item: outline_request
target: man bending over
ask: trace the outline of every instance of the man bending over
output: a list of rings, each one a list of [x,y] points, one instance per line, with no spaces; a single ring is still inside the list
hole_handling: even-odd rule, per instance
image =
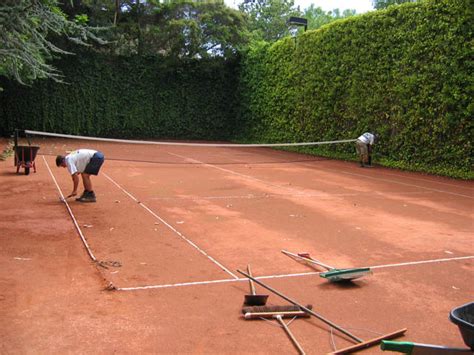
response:
[[[82,195],[78,198],[76,198],[76,201],[83,202],[96,202],[96,197],[92,187],[90,175],[98,175],[100,169],[104,161],[104,156],[101,152],[89,149],[78,149],[65,156],[59,155],[56,158],[56,165],[59,167],[66,167],[72,178],[73,182],[73,189],[70,195],[65,198],[68,198],[77,195],[77,190],[79,182],[78,174],[82,176],[84,191]]]
[[[371,133],[367,132],[358,137],[356,141],[356,149],[360,159],[360,167],[372,167],[372,147],[375,143],[376,139],[376,135]]]

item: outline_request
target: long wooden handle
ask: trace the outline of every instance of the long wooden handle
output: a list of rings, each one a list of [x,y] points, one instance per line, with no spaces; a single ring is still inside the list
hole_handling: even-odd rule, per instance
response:
[[[302,260],[302,261],[320,266],[329,271],[333,269],[335,268],[321,262],[320,261],[310,257],[307,257],[295,254],[285,250],[281,250],[282,253],[288,256],[298,260]]]
[[[250,278],[249,280],[251,295],[256,295],[256,291],[255,286],[252,280]],[[250,265],[247,265],[247,270],[248,274],[252,276],[251,269],[250,270]]]
[[[382,340],[395,338],[404,334],[407,330],[407,328],[403,328],[394,332],[383,335],[379,337],[368,340],[358,344],[341,349],[331,353],[332,354],[347,354],[352,352],[358,350],[369,347],[376,344],[380,343]]]
[[[290,338],[293,343],[296,347],[297,348],[300,355],[305,355],[305,353],[303,349],[298,342],[289,329],[285,322],[283,321],[282,316],[279,315],[275,317],[282,326],[285,331]]]
[[[320,315],[314,312],[310,309],[300,304],[267,285],[240,270],[236,270],[241,274],[263,287],[284,299],[289,302],[297,306],[301,309],[317,318],[337,330],[346,335],[358,343],[362,343],[364,341],[357,337],[341,327],[326,319]]]

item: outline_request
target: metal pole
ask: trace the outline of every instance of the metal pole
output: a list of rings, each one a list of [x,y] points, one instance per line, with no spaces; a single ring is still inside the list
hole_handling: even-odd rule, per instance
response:
[[[240,270],[237,270],[239,273],[252,280],[261,286],[274,293],[289,302],[299,307],[306,312],[310,314],[344,334],[354,340],[358,343],[362,343],[364,341],[357,337],[341,327],[326,319],[320,315],[314,312],[308,308],[300,304],[276,290]]]

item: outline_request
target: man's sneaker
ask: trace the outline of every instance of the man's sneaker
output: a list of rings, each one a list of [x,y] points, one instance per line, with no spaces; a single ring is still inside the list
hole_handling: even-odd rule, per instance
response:
[[[81,202],[96,202],[96,197],[94,192],[92,191],[85,191],[83,195],[80,198],[76,199],[76,201]]]
[[[76,199],[74,200],[79,201],[79,199],[87,195],[88,191],[84,190],[84,191],[81,196],[76,198]]]

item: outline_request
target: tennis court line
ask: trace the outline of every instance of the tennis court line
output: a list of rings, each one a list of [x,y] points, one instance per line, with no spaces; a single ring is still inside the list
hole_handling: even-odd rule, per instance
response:
[[[341,171],[328,168],[324,168],[324,170],[350,175],[382,181],[394,183],[401,185],[420,188],[429,191],[450,194],[467,198],[474,199],[474,197],[467,195],[437,189],[420,186],[415,184],[405,183],[394,180],[388,179],[378,178],[366,175]],[[191,158],[177,154],[168,152],[168,154],[176,156],[184,159],[188,159],[206,166],[210,167],[242,177],[263,183],[269,186],[275,187],[298,193],[298,190],[281,185],[277,185],[267,181],[227,169],[211,164],[200,161],[196,159]],[[306,163],[301,163],[301,165],[306,166],[313,168],[313,166]]]
[[[203,255],[210,260],[220,268],[229,274],[235,279],[239,279],[239,277],[233,273],[219,262],[207,253],[201,248],[179,231],[167,222],[153,211],[150,208],[140,201],[129,192],[122,187],[109,176],[105,173],[102,174],[112,182],[115,186],[121,190],[128,196],[153,216],[165,225],[176,234],[185,241],[193,247]]]
[[[240,173],[211,164],[203,162],[199,160],[181,155],[169,152],[166,153],[183,159],[187,159],[194,162],[198,163],[204,166],[206,166],[229,173],[230,173],[237,176],[243,177],[247,179],[257,181],[264,184],[268,186],[275,187],[279,189],[284,189],[295,193],[299,193],[299,191],[293,188],[290,188],[283,185],[278,185],[252,176]]]
[[[346,171],[337,170],[329,168],[322,169],[325,170],[339,173],[349,175],[361,177],[368,179],[376,180],[381,181],[393,183],[405,186],[414,187],[435,192],[444,193],[467,198],[474,199],[474,197],[469,195],[462,194],[448,191],[432,188],[427,187],[409,183],[405,183],[398,181],[389,179],[379,178],[373,176],[355,173],[345,172]],[[302,163],[302,165],[309,166],[308,163]],[[374,171],[373,169],[370,171]]]
[[[155,285],[150,285],[131,287],[115,287],[115,290],[120,291],[133,291],[157,289],[178,287],[202,285],[219,284],[224,283],[249,281],[245,278],[238,278],[236,279],[227,279],[203,281]],[[371,269],[383,268],[398,267],[433,263],[437,263],[463,260],[474,259],[474,254],[469,256],[437,259],[400,263],[382,265],[367,267]],[[275,275],[264,276],[254,277],[260,280],[307,276],[318,275],[322,272],[307,272],[305,273],[298,273]]]
[[[462,186],[457,185],[439,181],[435,181],[427,179],[425,179],[417,177],[406,176],[398,174],[391,173],[385,172],[381,172],[381,175],[395,176],[400,178],[404,178],[412,180],[416,180],[423,181],[436,184],[444,185],[457,188],[468,190],[471,192],[474,192],[474,188]],[[407,173],[411,173],[409,172],[407,171]]]
[[[85,247],[87,252],[91,259],[95,262],[97,262],[97,260],[92,251],[85,237],[82,232],[72,211],[60,188],[58,183],[53,174],[46,160],[43,155],[43,159],[51,176],[56,187],[59,192],[59,193],[63,203],[64,202],[71,217],[74,225]]]
[[[373,195],[374,191],[367,192],[343,193],[307,193],[285,194],[286,193],[277,194],[268,194],[256,195],[252,194],[244,195],[211,196],[204,196],[200,197],[190,196],[168,197],[154,197],[148,198],[151,200],[169,200],[173,201],[184,200],[192,201],[211,200],[243,199],[248,199],[277,198],[281,197],[300,198],[310,198],[314,197],[323,198],[343,197],[352,196],[357,196],[367,194]],[[413,192],[383,192],[392,194],[405,195],[431,194],[434,192],[428,191],[415,191]],[[382,194],[379,192],[375,191],[374,193]]]

